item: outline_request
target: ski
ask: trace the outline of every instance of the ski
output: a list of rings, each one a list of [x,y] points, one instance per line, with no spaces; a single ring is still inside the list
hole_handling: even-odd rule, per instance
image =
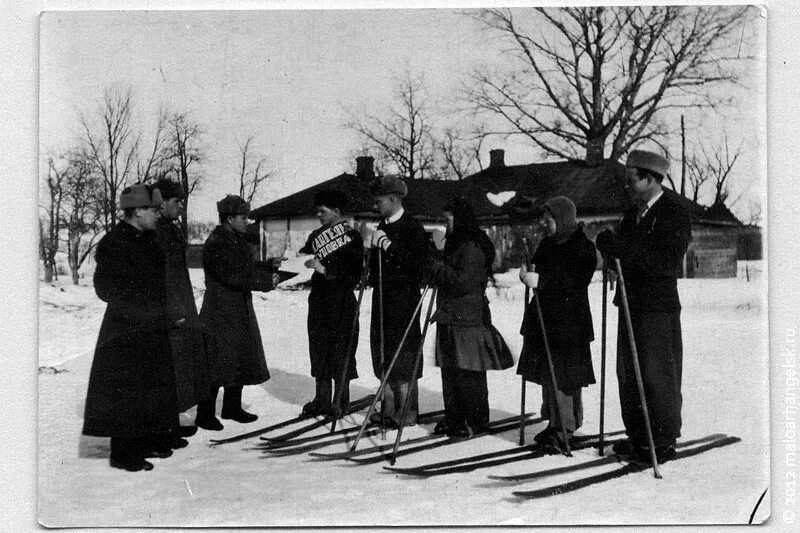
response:
[[[532,459],[554,454],[548,450],[541,449],[538,444],[530,444],[530,445],[451,460],[414,467],[404,468],[385,466],[383,468],[392,472],[420,477],[427,477],[470,472],[476,470],[518,461]],[[599,445],[599,435],[584,435],[571,439],[571,448],[577,450],[595,447]],[[606,432],[606,436],[612,435]],[[620,431],[613,434],[623,433]]]
[[[553,476],[580,470],[592,468],[608,464],[618,463],[623,461],[622,457],[612,453],[610,455],[593,460],[551,469],[521,474],[509,475],[489,475],[488,478],[493,480],[511,482],[518,482]],[[682,448],[712,441],[726,437],[726,435],[718,433],[692,440],[678,443],[676,448]]]
[[[340,429],[332,433],[317,434],[307,437],[296,439],[292,439],[285,441],[274,441],[264,442],[259,448],[267,452],[278,455],[288,455],[310,451],[336,444],[348,442],[350,434],[357,432],[360,428],[360,425]],[[419,424],[424,424],[435,423],[443,417],[443,411],[436,411],[419,415]],[[371,427],[365,431],[364,436],[369,436],[374,435],[376,431],[380,431],[380,428]]]
[[[213,446],[244,440],[261,435],[265,433],[286,427],[310,418],[304,415],[299,415],[279,423],[242,434],[220,439],[210,439],[210,445]],[[375,395],[369,395],[353,402],[348,409],[348,414],[352,408],[358,407],[356,410],[362,409],[370,404]]]
[[[275,437],[258,437],[262,440],[272,442],[284,442],[306,433],[329,423],[332,419],[327,416],[319,418],[316,418],[313,422],[294,430]],[[371,404],[374,399],[374,395],[370,395],[350,404],[342,416],[350,415],[367,407]]]
[[[260,437],[260,439],[267,442],[271,447],[283,447],[321,439],[334,435],[353,432],[360,430],[360,424],[355,426],[338,430],[334,432],[316,434],[302,439],[293,438],[314,429],[319,426],[311,425],[276,437]],[[423,421],[418,423],[429,423],[429,419],[434,419],[438,416],[442,415],[444,411],[433,411],[435,412],[423,413],[417,416]],[[326,424],[329,420],[330,419],[326,419]]]
[[[376,463],[385,459],[383,452],[393,450],[394,444],[387,444],[358,450],[339,453],[309,453],[317,460],[333,460],[342,459],[364,464]],[[428,434],[424,436],[401,442],[404,446],[432,441],[427,444],[410,449],[406,447],[399,450],[398,456],[414,453],[458,442],[471,440],[463,437],[449,437],[445,435]],[[485,429],[474,434],[471,438],[474,438],[501,433],[513,427],[518,427],[519,416],[513,416],[489,423]],[[532,414],[528,414],[524,425],[529,425],[541,422],[542,418],[530,418]],[[382,454],[375,457],[360,459],[356,457],[376,453]]]
[[[651,464],[630,462],[619,468],[584,478],[531,491],[516,491],[512,493],[515,497],[525,500],[542,498],[571,492],[614,479],[620,478],[633,473],[645,471],[651,468]],[[737,437],[725,437],[703,445],[676,453],[675,460],[691,457],[712,449],[730,445],[742,440]]]

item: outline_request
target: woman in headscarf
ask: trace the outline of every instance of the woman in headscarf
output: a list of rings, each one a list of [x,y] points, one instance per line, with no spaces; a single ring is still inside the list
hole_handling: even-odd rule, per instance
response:
[[[533,299],[527,307],[520,332],[525,337],[517,371],[524,379],[542,385],[542,416],[550,422],[546,429],[533,438],[542,446],[558,450],[564,449],[561,424],[556,413],[560,411],[563,418],[568,439],[582,424],[583,412],[581,398],[581,389],[595,382],[591,359],[590,344],[594,337],[588,297],[588,287],[596,267],[597,259],[594,245],[586,236],[581,225],[576,220],[576,207],[568,197],[556,196],[547,201],[539,223],[546,234],[531,259],[536,272],[528,272],[524,264],[520,271],[520,278],[527,286],[538,290],[544,324],[551,353],[558,390],[553,389],[538,316]]]
[[[436,346],[436,363],[441,369],[445,418],[435,426],[434,433],[454,436],[469,437],[484,428],[489,420],[489,408],[486,370],[505,370],[513,365],[513,359],[499,332],[492,326],[488,300],[485,294],[488,279],[492,276],[491,266],[495,255],[494,245],[480,228],[473,208],[462,198],[454,198],[444,209],[447,231],[443,261],[433,261],[431,268],[431,281],[438,287],[437,310],[432,319],[437,323]]]

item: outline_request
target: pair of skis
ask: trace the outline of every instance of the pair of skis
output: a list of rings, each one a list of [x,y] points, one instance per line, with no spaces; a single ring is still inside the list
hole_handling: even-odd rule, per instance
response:
[[[297,415],[299,416],[269,426],[245,433],[226,438],[210,440],[211,446],[236,442],[260,436],[273,431],[284,428],[311,418],[305,415]],[[284,441],[327,424],[332,420],[328,417],[316,419],[312,422],[298,429],[283,435]],[[374,399],[374,395],[369,395],[349,403],[344,415],[353,414],[369,406]]]
[[[314,459],[319,461],[344,460],[360,464],[372,464],[380,462],[386,459],[385,452],[395,453],[395,445],[378,445],[371,447],[339,453],[309,453]],[[468,440],[470,437],[460,437],[432,434],[402,441],[405,447],[401,450],[397,451],[396,456],[412,454]],[[490,422],[483,430],[474,433],[471,437],[472,440],[485,436],[494,435],[515,429],[518,423],[518,416],[514,416]],[[524,424],[529,425],[541,422],[542,418],[531,418],[529,414]],[[410,449],[410,445],[418,445]]]

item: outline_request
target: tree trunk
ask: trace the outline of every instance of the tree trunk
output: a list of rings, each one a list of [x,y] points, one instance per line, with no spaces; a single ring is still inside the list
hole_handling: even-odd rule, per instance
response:
[[[49,264],[46,259],[44,262],[44,283],[52,283],[53,277],[54,268],[52,264]]]
[[[71,265],[71,274],[73,285],[78,285],[79,283],[79,269],[77,268],[73,268]]]
[[[587,138],[585,162],[588,166],[597,166],[603,163],[604,159],[605,137]]]

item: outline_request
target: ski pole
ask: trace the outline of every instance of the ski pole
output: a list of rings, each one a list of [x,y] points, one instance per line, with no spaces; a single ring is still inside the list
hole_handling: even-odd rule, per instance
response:
[[[599,455],[604,456],[604,416],[605,394],[606,356],[607,317],[608,272],[605,258],[603,258],[602,273],[602,317],[601,340],[601,371],[600,394],[599,442]]]
[[[523,446],[525,443],[525,434],[526,396],[527,383],[523,375],[521,377],[520,411],[519,428],[519,446]],[[531,267],[531,263],[527,238],[523,236],[524,252],[524,260],[526,268],[530,271]],[[530,288],[525,284],[523,314],[523,318],[530,300]]]
[[[356,339],[356,333],[360,316],[360,310],[365,289],[368,278],[371,253],[371,248],[366,250],[364,258],[365,264],[360,281],[357,303],[348,341],[347,350],[344,354],[345,359],[343,365],[339,390],[335,391],[334,396],[334,406],[339,406],[340,412],[344,412],[340,405],[341,401],[348,378],[351,354],[353,350]],[[334,416],[331,426],[331,434],[335,431],[338,418]]]
[[[662,477],[659,473],[652,432],[641,374],[634,334],[633,327],[620,260],[615,258],[615,266],[617,271],[619,286],[627,328],[631,352],[638,390],[642,407],[643,416],[647,432],[651,458],[654,473],[654,477],[659,479]]]
[[[390,461],[390,466],[395,464],[404,427],[405,420],[411,401],[411,399],[417,387],[418,381],[417,375],[423,354],[423,349],[438,289],[434,287],[428,307],[425,321],[422,332],[418,351],[416,356],[412,373],[412,382],[404,402],[400,421]]]
[[[351,447],[350,451],[354,451],[368,424],[371,416],[388,382],[388,379],[395,364],[400,354],[412,326],[420,310],[423,300],[431,286],[426,284],[422,294],[393,356],[385,372],[380,385],[356,437]]]
[[[382,380],[386,375],[384,364],[385,360],[384,321],[383,288],[382,249],[378,246],[378,296],[379,318],[379,351],[380,367],[382,371]],[[386,440],[385,417],[385,392],[382,391],[380,396],[381,406],[381,439]]]
[[[558,387],[553,365],[552,356],[547,336],[540,303],[538,295],[538,288],[533,289],[533,296],[542,334],[542,338],[546,354],[553,392],[553,403],[561,426],[562,436],[565,446],[565,451],[564,455],[568,457],[572,456],[564,418],[557,400]]]

